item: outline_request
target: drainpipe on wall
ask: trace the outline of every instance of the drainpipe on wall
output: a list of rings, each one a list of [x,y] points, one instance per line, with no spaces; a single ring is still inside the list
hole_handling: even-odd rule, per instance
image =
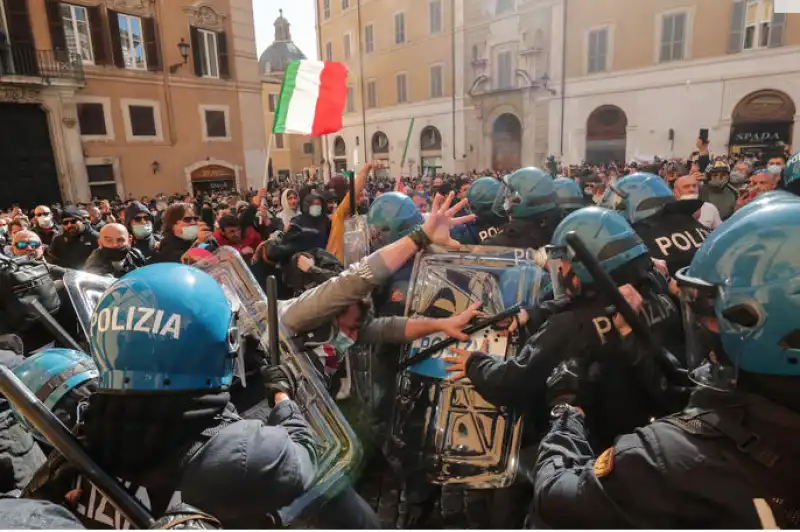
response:
[[[162,74],[164,85],[165,100],[167,115],[167,121],[169,132],[169,146],[175,146],[177,141],[174,125],[174,115],[172,103],[171,86],[169,76],[169,69],[166,64],[164,53],[166,49],[164,39],[163,24],[160,24],[159,31],[159,44],[162,57]],[[162,0],[156,0],[155,5],[157,22],[163,23],[162,12]]]
[[[456,19],[455,13],[456,11],[456,0],[452,0],[451,7],[451,53],[452,73],[451,77],[452,107],[452,146],[454,165],[454,172],[455,170],[455,164],[457,160],[456,131],[456,46],[456,29],[455,25]]]
[[[320,137],[319,147],[321,152],[320,155],[320,169],[323,178],[323,182],[327,182],[325,179],[325,165],[321,162],[326,159],[328,166],[328,181],[333,174],[331,162],[327,158],[330,150],[327,150],[328,142],[328,135],[324,136]],[[320,61],[324,61],[321,37],[321,23],[319,13],[319,2],[315,0],[315,23],[317,39],[317,47],[318,57]],[[312,138],[312,142],[316,139]]]
[[[358,36],[359,62],[359,72],[361,91],[362,127],[363,135],[362,139],[364,158],[364,163],[368,162],[371,158],[367,148],[372,144],[367,140],[365,99],[365,91],[363,67],[363,49],[362,45],[363,33],[363,29],[361,15],[361,0],[357,0],[357,20],[359,29]]]
[[[560,154],[563,161],[564,149],[564,137],[565,117],[566,79],[567,53],[567,33],[568,11],[568,0],[563,0],[563,14],[562,37],[562,59],[561,94],[561,110],[560,139]]]

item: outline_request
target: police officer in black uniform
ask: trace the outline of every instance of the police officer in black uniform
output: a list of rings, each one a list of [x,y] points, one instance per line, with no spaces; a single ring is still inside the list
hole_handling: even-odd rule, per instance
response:
[[[510,216],[511,220],[502,233],[482,241],[484,245],[537,249],[549,244],[553,233],[561,218],[561,211],[558,205],[553,180],[548,173],[538,168],[521,168],[509,176],[504,177],[495,202],[495,212]]]
[[[653,174],[635,173],[619,180],[608,190],[603,202],[603,206],[623,211],[625,217],[647,246],[653,258],[665,261],[670,275],[674,275],[679,269],[688,265],[710,231],[694,218],[693,214],[701,208],[702,200],[677,200],[668,186],[661,178]]]
[[[481,244],[501,233],[508,222],[508,218],[495,213],[494,203],[501,186],[499,181],[492,177],[481,177],[471,184],[467,190],[466,196],[469,202],[469,210],[476,215],[476,221],[454,228],[453,237],[462,244],[475,245]]]
[[[677,274],[687,324],[687,346],[694,368],[689,376],[699,385],[684,410],[623,436],[598,456],[589,445],[586,421],[578,403],[560,405],[553,413],[555,418],[542,444],[533,477],[535,490],[534,507],[537,520],[555,528],[797,528],[800,524],[798,473],[800,465],[797,443],[800,432],[800,376],[798,330],[794,317],[800,310],[796,294],[800,268],[800,200],[764,202],[736,213],[707,239],[689,266]]]

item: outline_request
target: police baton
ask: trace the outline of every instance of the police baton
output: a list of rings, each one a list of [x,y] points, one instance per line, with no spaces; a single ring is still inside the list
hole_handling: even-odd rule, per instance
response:
[[[125,517],[128,521],[140,529],[148,529],[154,525],[154,519],[138,500],[128,493],[121,483],[101,469],[97,463],[93,460],[75,437],[64,426],[7,367],[0,366],[0,391],[17,411],[40,433],[70,462],[79,468],[86,478],[104,494]]]
[[[599,261],[588,249],[580,237],[573,231],[566,234],[566,241],[575,253],[575,258],[585,266],[594,280],[598,289],[608,297],[631,328],[634,335],[641,345],[647,349],[652,356],[632,361],[634,366],[638,368],[648,382],[662,392],[666,392],[668,388],[668,382],[679,383],[683,376],[680,365],[672,355],[655,342],[649,330],[638,314],[631,307],[608,272],[603,269]],[[650,361],[654,361],[657,367],[653,367]]]
[[[268,348],[272,365],[280,365],[281,359],[279,345],[278,316],[278,306],[277,283],[275,276],[268,276],[266,282],[267,310],[267,319]]]

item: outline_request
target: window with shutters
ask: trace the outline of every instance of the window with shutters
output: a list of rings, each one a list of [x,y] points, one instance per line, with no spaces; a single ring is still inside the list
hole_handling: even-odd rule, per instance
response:
[[[229,107],[220,105],[201,105],[199,107],[203,129],[203,140],[207,142],[218,141],[227,141],[231,140],[230,133],[229,118]]]
[[[369,80],[367,83],[367,99],[366,103],[368,108],[376,108],[378,104],[377,85],[377,80]]]
[[[80,56],[83,62],[88,63],[93,63],[94,59],[88,13],[85,7],[67,4],[60,4],[60,10],[63,21],[63,30],[68,50]]]
[[[496,88],[501,89],[508,89],[513,87],[513,60],[512,53],[508,51],[498,53],[497,58],[497,77]]]
[[[123,116],[127,140],[132,141],[155,140],[159,141],[163,140],[163,136],[160,112],[160,102],[153,100],[127,99],[122,99],[121,104],[123,111]]]
[[[219,78],[219,55],[217,43],[217,36],[216,32],[200,29],[198,29],[200,47],[201,71],[203,77]]]
[[[395,44],[401,44],[405,43],[406,39],[405,32],[405,14],[402,12],[394,14]]]
[[[284,135],[280,133],[275,133],[274,136],[274,140],[275,148],[278,149],[284,149]]]
[[[333,60],[332,43],[328,41],[325,45],[325,60],[329,62]]]
[[[429,70],[430,74],[430,98],[439,98],[443,96],[443,69],[442,65],[432,65]]]
[[[350,32],[343,34],[343,45],[344,59],[348,61],[351,57],[351,46],[352,36]]]
[[[588,74],[600,73],[607,71],[608,65],[609,41],[609,28],[602,28],[590,31],[588,35],[588,61],[587,70]]]
[[[346,100],[346,112],[351,112],[349,113],[355,112],[355,102],[354,87],[347,87]]]
[[[396,89],[397,103],[407,103],[408,99],[407,74],[403,73],[396,74]]]
[[[81,136],[106,136],[107,132],[105,120],[105,111],[102,103],[77,103],[77,113]]]
[[[331,14],[331,9],[330,0],[323,0],[323,6],[324,18],[326,19],[330,18]]]
[[[91,196],[103,199],[113,200],[118,195],[115,172],[113,164],[87,164],[86,167]]]
[[[773,0],[748,0],[746,5],[744,34],[743,41],[743,49],[748,50],[758,48],[764,48],[770,46],[770,37],[771,23],[774,15]]]
[[[374,28],[373,24],[367,24],[364,29],[364,43],[365,53],[368,54],[372,53],[374,50]]]
[[[269,94],[268,97],[268,102],[269,112],[275,112],[277,101],[278,95],[276,94]]]
[[[118,19],[120,43],[125,68],[130,69],[147,69],[147,63],[142,25],[142,19],[134,16],[118,13],[117,15]]]
[[[685,12],[681,12],[662,15],[661,34],[659,54],[659,62],[663,63],[683,60],[685,55],[688,14]]]
[[[306,155],[313,155],[314,151],[314,146],[313,142],[305,142],[303,145],[303,153]]]
[[[431,34],[436,34],[442,32],[442,4],[441,0],[429,0],[429,30]]]

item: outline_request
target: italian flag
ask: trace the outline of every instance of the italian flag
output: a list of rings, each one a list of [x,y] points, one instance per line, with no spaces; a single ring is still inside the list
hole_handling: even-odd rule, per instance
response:
[[[347,68],[341,63],[303,60],[288,62],[275,114],[273,133],[297,134],[319,136],[339,131],[343,127],[342,120],[347,94],[346,80],[347,76]]]

